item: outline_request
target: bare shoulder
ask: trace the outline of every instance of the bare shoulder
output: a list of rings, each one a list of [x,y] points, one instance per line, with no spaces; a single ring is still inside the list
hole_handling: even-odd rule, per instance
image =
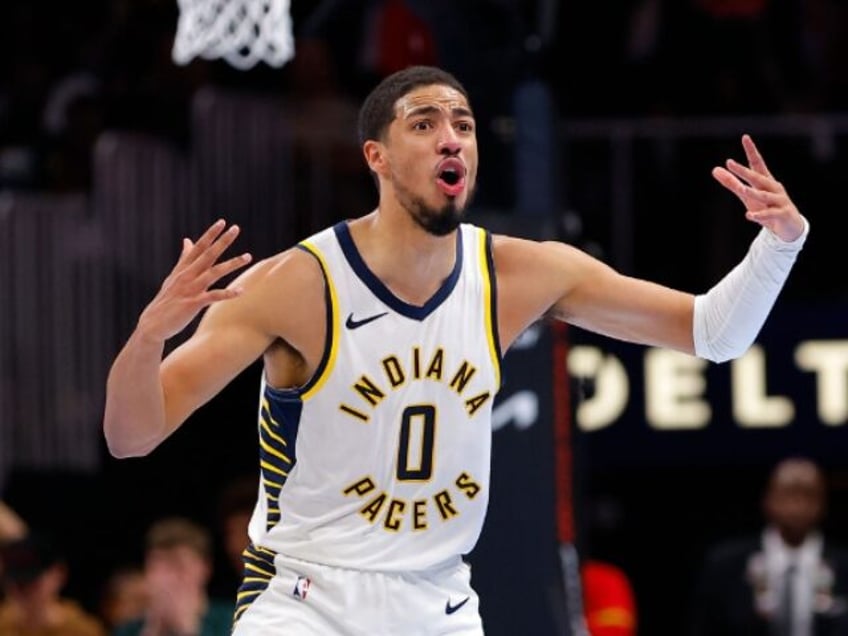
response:
[[[250,311],[262,324],[264,330],[273,335],[288,340],[286,336],[291,329],[291,325],[302,322],[302,317],[323,307],[324,289],[324,280],[320,265],[312,255],[296,246],[257,263],[233,281],[231,285],[240,286],[244,290],[241,299],[245,309]]]
[[[569,265],[576,267],[592,265],[600,262],[579,249],[563,242],[550,240],[540,241],[526,239],[505,235],[493,235],[493,248],[496,265],[500,265],[507,269],[555,265],[562,267]]]
[[[493,236],[493,255],[499,287],[505,285],[505,292],[513,291],[509,285],[519,283],[534,295],[540,295],[539,301],[551,305],[581,283],[595,276],[613,272],[608,266],[576,247],[557,241],[536,241],[502,235]]]
[[[614,273],[610,268],[597,259],[573,246],[558,241],[536,241],[503,235],[494,235],[493,240],[493,257],[495,265],[498,296],[498,319],[502,346],[506,348],[527,326],[547,315],[563,318],[561,309],[565,301],[588,282],[593,284]]]
[[[323,286],[323,277],[320,265],[314,256],[299,247],[295,246],[258,263],[244,274],[244,276],[257,279],[254,284],[261,285],[284,286],[291,289],[299,287],[306,288],[316,285]]]

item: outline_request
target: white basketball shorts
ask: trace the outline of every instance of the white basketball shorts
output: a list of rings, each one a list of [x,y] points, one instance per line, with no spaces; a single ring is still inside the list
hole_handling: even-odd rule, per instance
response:
[[[478,597],[470,586],[470,567],[460,559],[449,565],[425,572],[405,573],[363,571],[325,566],[277,554],[275,559],[276,573],[264,591],[255,598],[236,622],[233,636],[379,636],[483,636]]]

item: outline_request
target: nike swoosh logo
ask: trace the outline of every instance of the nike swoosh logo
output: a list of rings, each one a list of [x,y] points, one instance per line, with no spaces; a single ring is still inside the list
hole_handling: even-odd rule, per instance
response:
[[[470,597],[465,597],[463,600],[455,605],[451,605],[450,598],[446,603],[445,609],[445,613],[449,615],[457,611],[465,605],[470,599]]]
[[[345,325],[348,329],[353,330],[365,325],[378,319],[384,316],[388,315],[388,311],[359,320],[355,320],[352,313],[348,316]]]

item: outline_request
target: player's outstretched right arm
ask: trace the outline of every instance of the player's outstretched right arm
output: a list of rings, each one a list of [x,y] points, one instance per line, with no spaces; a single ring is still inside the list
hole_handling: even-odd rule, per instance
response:
[[[219,262],[220,257],[240,233],[237,226],[227,227],[223,219],[213,224],[195,243],[185,238],[180,258],[154,298],[141,314],[135,329],[113,363],[107,381],[104,420],[104,434],[110,451],[116,458],[146,454],[175,430],[203,398],[183,395],[169,405],[169,397],[161,379],[160,368],[166,340],[181,332],[202,310],[212,304],[236,298],[242,291],[236,284],[224,289],[209,288],[222,278],[250,262],[250,254],[245,254]],[[207,355],[214,356],[215,350],[210,350]]]

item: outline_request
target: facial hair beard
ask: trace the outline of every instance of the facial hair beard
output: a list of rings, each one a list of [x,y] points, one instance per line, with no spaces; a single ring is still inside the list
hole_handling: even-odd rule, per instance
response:
[[[420,200],[415,202],[410,213],[418,225],[432,235],[441,237],[449,234],[456,230],[462,219],[462,212],[453,201],[449,202],[439,210],[429,207]]]
[[[401,202],[415,222],[423,229],[430,234],[438,237],[445,236],[456,230],[463,218],[465,209],[470,202],[474,192],[470,192],[465,206],[460,208],[454,198],[440,208],[430,207],[422,198],[411,196],[408,191],[395,185],[396,190],[400,196]]]

